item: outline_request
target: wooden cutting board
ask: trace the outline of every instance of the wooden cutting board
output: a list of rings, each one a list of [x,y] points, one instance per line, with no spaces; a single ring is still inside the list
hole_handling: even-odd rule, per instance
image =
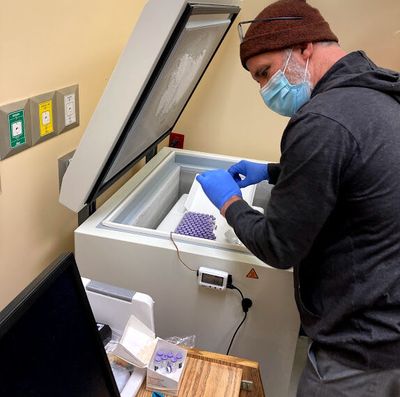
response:
[[[234,397],[239,396],[242,376],[242,369],[213,362],[198,360],[189,357],[183,380],[181,384],[178,396],[181,397],[197,396],[210,397]]]
[[[214,362],[200,360],[192,357],[187,357],[187,361],[179,391],[178,397],[235,397],[239,396],[243,369]],[[136,397],[147,397],[151,396],[151,392],[145,390],[144,383]]]

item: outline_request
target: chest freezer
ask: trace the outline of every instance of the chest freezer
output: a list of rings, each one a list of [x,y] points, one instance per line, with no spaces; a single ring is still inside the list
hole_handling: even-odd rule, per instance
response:
[[[141,291],[152,296],[155,301],[154,312],[155,326],[160,337],[196,335],[197,348],[226,354],[230,341],[243,316],[239,292],[230,289],[220,290],[205,288],[198,284],[196,270],[202,266],[231,274],[234,285],[253,301],[253,305],[231,348],[231,354],[260,362],[263,384],[269,396],[282,397],[287,396],[299,327],[299,320],[293,296],[292,272],[272,268],[255,257],[239,242],[226,238],[229,226],[219,219],[215,240],[171,233],[186,212],[189,194],[197,173],[210,169],[227,168],[241,159],[222,155],[169,148],[164,148],[150,160],[149,154],[171,131],[239,11],[239,0],[213,0],[192,2],[187,0],[149,0],[116,66],[63,179],[59,200],[74,212],[91,215],[75,230],[75,257],[82,276],[121,287]],[[96,198],[145,155],[149,160],[145,166],[122,186],[106,203],[96,210]],[[251,193],[251,204],[265,211],[270,191],[269,184],[259,183]]]

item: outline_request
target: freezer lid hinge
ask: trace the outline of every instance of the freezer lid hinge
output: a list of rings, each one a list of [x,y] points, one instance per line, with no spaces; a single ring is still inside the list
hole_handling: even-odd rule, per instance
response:
[[[80,225],[89,218],[89,216],[93,214],[96,210],[96,202],[97,201],[93,200],[82,208],[78,213],[78,225]]]
[[[157,143],[150,146],[150,147],[147,151],[145,156],[146,160],[146,163],[150,161],[157,153]]]

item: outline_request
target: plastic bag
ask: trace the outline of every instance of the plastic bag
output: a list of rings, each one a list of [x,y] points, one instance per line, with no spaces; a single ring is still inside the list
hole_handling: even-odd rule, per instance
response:
[[[192,336],[188,336],[182,337],[174,336],[164,339],[167,341],[176,345],[188,348],[194,348],[195,346],[195,340],[196,336],[194,335],[190,335]]]

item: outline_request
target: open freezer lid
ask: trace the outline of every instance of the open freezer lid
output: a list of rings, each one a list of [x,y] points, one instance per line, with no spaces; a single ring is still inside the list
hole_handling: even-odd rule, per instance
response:
[[[114,70],[63,179],[60,194],[60,202],[75,212],[80,211],[87,203],[91,203],[108,187],[144,156],[149,149],[168,135],[174,126],[240,9],[239,4],[240,0],[210,0],[193,2],[189,0],[149,0],[145,6],[132,34]]]

